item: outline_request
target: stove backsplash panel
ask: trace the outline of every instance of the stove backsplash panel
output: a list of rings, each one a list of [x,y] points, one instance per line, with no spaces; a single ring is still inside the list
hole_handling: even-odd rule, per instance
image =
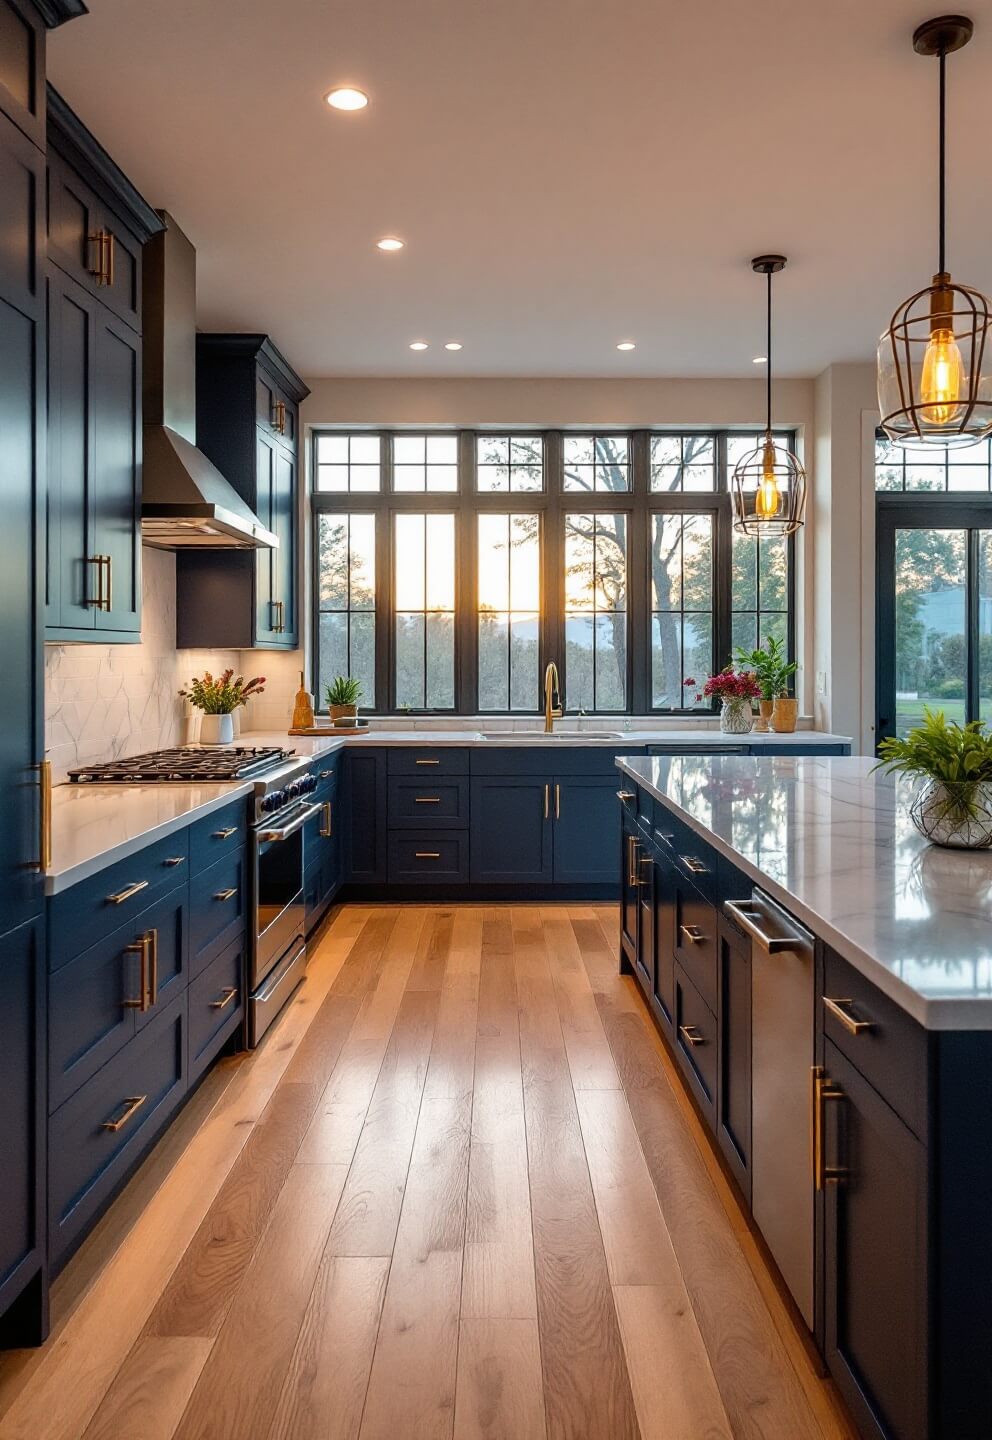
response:
[[[56,783],[63,781],[69,768],[181,744],[184,739],[184,708],[177,691],[193,674],[208,669],[215,673],[231,665],[237,669],[242,658],[238,652],[177,651],[175,644],[175,555],[146,546],[143,551],[143,604],[141,641],[137,644],[49,644],[45,650],[46,749]]]

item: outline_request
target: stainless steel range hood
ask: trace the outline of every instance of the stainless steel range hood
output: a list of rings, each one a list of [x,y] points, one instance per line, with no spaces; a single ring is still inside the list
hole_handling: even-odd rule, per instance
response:
[[[268,531],[226,478],[195,445],[196,292],[194,248],[171,216],[160,210],[165,229],[150,240],[143,249],[143,408],[144,412],[142,542],[162,548],[278,548],[278,537]]]

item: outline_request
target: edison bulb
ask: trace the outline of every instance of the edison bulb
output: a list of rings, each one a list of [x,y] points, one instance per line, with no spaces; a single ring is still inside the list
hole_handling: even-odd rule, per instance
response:
[[[778,479],[775,466],[775,452],[773,442],[769,438],[764,441],[762,464],[762,474],[758,485],[755,503],[755,513],[758,518],[769,519],[775,516],[779,511],[781,502]]]
[[[938,327],[933,330],[924,355],[920,387],[920,403],[927,407],[920,419],[925,423],[935,426],[946,426],[954,423],[960,415],[960,399],[963,387],[963,365],[961,353],[951,328]]]

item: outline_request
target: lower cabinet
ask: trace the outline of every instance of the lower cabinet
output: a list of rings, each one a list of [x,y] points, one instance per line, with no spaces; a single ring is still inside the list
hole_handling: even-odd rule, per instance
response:
[[[556,776],[553,780],[552,807],[554,818],[554,845],[553,878],[557,884],[589,884],[617,883],[621,877],[615,840],[617,804],[617,777]]]
[[[633,967],[636,958],[638,931],[638,889],[636,872],[639,846],[643,840],[634,814],[624,805],[621,809],[621,883],[620,892],[621,946],[623,957]]]
[[[674,969],[675,981],[675,1005],[674,1022],[676,1058],[689,1083],[689,1087],[712,1128],[714,1124],[716,1103],[718,1047],[716,1018],[682,967],[677,962]]]
[[[3,1099],[0,1109],[0,1315],[7,1310],[41,1266],[43,1254],[43,1211],[40,1187],[44,1166],[40,1163],[42,1098],[38,1089],[43,1084],[40,986],[44,983],[40,924],[35,920],[0,938],[0,1083]]]
[[[194,1083],[239,1026],[244,1016],[244,989],[247,961],[245,940],[241,937],[227,950],[216,957],[190,985],[188,995],[188,1082]]]
[[[551,881],[554,871],[551,783],[543,778],[504,776],[475,776],[471,783],[471,880],[477,883],[515,884],[539,884]]]
[[[716,1140],[727,1164],[749,1204],[751,1197],[751,942],[721,917],[718,922],[718,1026],[719,1032],[716,1113]]]

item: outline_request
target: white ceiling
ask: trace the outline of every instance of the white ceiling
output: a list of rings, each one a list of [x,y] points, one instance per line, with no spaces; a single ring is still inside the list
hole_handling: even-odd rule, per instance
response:
[[[151,202],[172,212],[198,248],[200,327],[267,330],[304,375],[756,375],[751,357],[764,351],[763,283],[748,268],[751,254],[781,249],[792,263],[777,283],[776,373],[811,376],[832,361],[867,359],[895,304],[928,280],[936,262],[936,64],[912,53],[910,32],[934,10],[906,0],[470,0],[89,0],[91,13],[50,37],[50,77]],[[992,0],[977,0],[973,43],[949,61],[949,261],[955,278],[992,290],[990,135],[992,131]],[[372,105],[357,115],[332,112],[321,97],[342,81],[368,89]],[[400,255],[380,254],[373,242],[395,232],[408,242]],[[628,337],[638,348],[624,356],[614,346]],[[431,343],[422,355],[407,349],[419,337]],[[442,350],[449,338],[464,342],[457,355]]]

